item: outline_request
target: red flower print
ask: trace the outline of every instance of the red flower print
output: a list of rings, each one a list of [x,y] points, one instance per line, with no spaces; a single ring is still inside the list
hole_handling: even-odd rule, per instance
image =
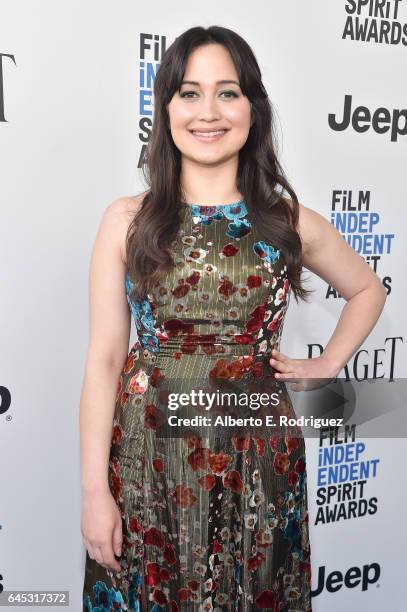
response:
[[[202,440],[200,436],[193,435],[184,438],[185,443],[186,443],[188,448],[200,448],[202,444]]]
[[[268,532],[263,529],[259,529],[259,530],[255,535],[256,543],[258,547],[266,548],[272,546],[273,542],[273,539],[272,534],[269,530]]]
[[[117,400],[122,389],[123,385],[123,377],[122,374],[119,378],[117,385],[116,396],[116,400]]]
[[[121,493],[122,489],[122,481],[119,475],[111,474],[111,488],[113,497],[117,503],[120,498]]]
[[[194,271],[185,279],[188,284],[192,286],[196,286],[198,283],[201,277],[201,275],[199,271]]]
[[[239,493],[243,492],[244,485],[240,475],[238,471],[234,470],[230,470],[223,478],[223,483],[226,488],[231,488],[234,492]]]
[[[189,508],[194,505],[198,498],[193,494],[192,488],[187,486],[184,484],[180,484],[175,486],[175,499],[176,505],[182,508]]]
[[[219,352],[218,347],[214,346],[214,344],[201,344],[202,350],[206,355],[212,355],[218,352]]]
[[[248,450],[250,446],[250,434],[247,432],[244,437],[242,437],[232,436],[231,440],[232,440],[233,447],[234,447],[236,451],[241,452]]]
[[[189,284],[184,283],[180,283],[176,288],[171,291],[175,298],[180,299],[181,299],[187,295],[191,288]]]
[[[294,469],[298,474],[303,473],[305,472],[306,464],[303,458],[299,458],[296,462],[294,466]]]
[[[162,606],[166,604],[168,602],[167,597],[164,592],[156,588],[153,592],[152,596],[152,600],[156,603]]]
[[[123,438],[123,429],[121,425],[120,424],[116,424],[113,428],[112,433],[112,438],[111,440],[113,444],[119,444],[122,442]]]
[[[294,471],[290,471],[288,474],[288,482],[289,486],[294,486],[297,482],[299,478],[297,473]]]
[[[179,608],[177,603],[173,600],[171,602],[171,608],[170,612],[179,612]]]
[[[120,465],[119,461],[116,456],[112,458],[110,465],[111,469],[109,471],[110,480],[111,484],[111,488],[112,494],[116,502],[120,499],[120,497],[122,490],[122,481],[120,475]]]
[[[245,334],[236,334],[234,337],[234,341],[236,344],[240,344],[245,345],[252,344],[254,343],[254,339],[252,335],[247,333]]]
[[[266,304],[257,306],[253,311],[249,312],[250,318],[246,325],[246,331],[250,333],[260,330],[262,326],[265,312],[266,310]]]
[[[209,474],[207,475],[202,477],[198,479],[198,483],[202,486],[202,488],[208,491],[212,490],[214,487],[216,483],[216,478],[213,474]]]
[[[132,517],[134,518],[130,518],[129,523],[129,530],[133,533],[140,533],[142,530],[142,526],[138,518],[136,517]]]
[[[280,309],[273,317],[273,318],[267,326],[267,330],[274,332],[275,331],[279,329],[282,319],[283,309]]]
[[[261,277],[257,275],[249,275],[247,278],[247,285],[249,289],[252,289],[261,287],[262,281]]]
[[[219,541],[218,540],[214,540],[212,547],[212,550],[213,554],[217,554],[223,552],[223,547]]]
[[[209,375],[210,377],[223,378],[228,378],[229,376],[228,363],[227,359],[223,358],[217,360],[213,368],[210,370]]]
[[[306,561],[300,561],[300,565],[299,569],[301,573],[307,573],[310,577],[312,573],[312,572],[310,563]]]
[[[290,464],[289,458],[287,453],[277,452],[276,453],[273,462],[273,467],[276,474],[281,475],[282,475],[288,471]]]
[[[265,441],[263,438],[257,437],[253,437],[253,439],[256,449],[257,454],[259,457],[263,457],[265,452]]]
[[[154,587],[161,583],[160,576],[160,567],[158,563],[150,562],[148,562],[147,567],[146,585]]]
[[[189,580],[187,583],[188,586],[191,591],[197,591],[199,588],[200,584],[198,581],[194,580]]]
[[[162,459],[160,458],[154,458],[152,462],[154,470],[159,473],[162,473],[164,470],[164,463]]]
[[[163,322],[163,326],[167,333],[169,337],[176,336],[180,333],[193,333],[194,329],[193,324],[188,324],[184,322],[179,319],[174,318],[172,319],[168,319]]]
[[[269,444],[272,450],[273,451],[277,451],[278,443],[278,437],[271,437],[269,440]]]
[[[232,460],[232,457],[223,453],[215,453],[210,455],[208,459],[209,466],[213,473],[218,474],[222,474],[227,468],[229,464]]]
[[[147,375],[145,371],[140,368],[131,378],[128,383],[127,388],[128,393],[133,394],[143,394],[146,390],[148,386],[148,379]]]
[[[234,360],[230,361],[224,358],[218,359],[209,373],[209,377],[214,378],[240,379],[245,373],[250,372],[253,361],[253,356],[247,355],[238,357]]]
[[[260,552],[257,552],[256,554],[251,557],[248,558],[247,563],[248,568],[252,571],[254,571],[258,569],[266,558],[264,554]]]
[[[221,294],[224,298],[228,299],[238,290],[236,286],[230,281],[226,278],[225,277],[219,285],[218,289],[218,293]]]
[[[145,410],[144,419],[144,426],[148,429],[157,430],[165,421],[165,417],[164,413],[160,410],[153,404],[146,406]]]
[[[117,457],[113,457],[111,463],[112,470],[115,475],[119,475],[120,473],[120,463]]]
[[[133,353],[129,353],[129,354],[126,360],[123,370],[125,374],[129,373],[133,368],[135,363],[135,357]]]
[[[170,574],[168,570],[164,568],[161,568],[160,571],[160,581],[163,582],[169,582],[171,577],[170,578]]]
[[[189,338],[182,342],[181,346],[180,344],[180,349],[183,354],[187,354],[191,355],[195,353],[197,349],[198,345],[197,341],[195,336],[191,335]]]
[[[162,384],[165,378],[165,376],[160,368],[156,367],[154,367],[151,374],[149,381],[150,383],[153,387],[157,387]]]
[[[285,442],[288,454],[291,454],[291,452],[299,447],[299,442],[298,438],[290,437],[291,436],[286,436],[285,438]]]
[[[190,590],[186,588],[183,588],[178,591],[178,597],[181,603],[184,602],[188,601],[190,593]]]
[[[202,334],[197,336],[199,342],[202,348],[206,345],[210,345],[216,342],[217,337],[216,334]]]
[[[261,609],[271,609],[275,610],[276,608],[277,600],[275,592],[270,590],[264,590],[259,594],[255,600],[256,606]]]
[[[123,407],[124,407],[128,401],[130,394],[127,392],[123,392],[121,396],[120,404],[122,408]]]
[[[145,531],[144,537],[144,541],[145,545],[149,546],[153,546],[158,548],[163,549],[165,544],[165,539],[163,533],[158,529],[154,527],[150,527],[149,529]]]
[[[223,247],[222,252],[225,257],[229,257],[234,256],[239,252],[239,248],[234,245],[235,244],[230,243],[226,245]]]
[[[204,470],[208,469],[208,460],[211,454],[210,449],[200,447],[196,449],[190,453],[187,460],[192,469],[196,472],[199,468]]]
[[[176,563],[176,556],[174,546],[171,544],[167,544],[165,547],[163,556],[168,565],[172,565]]]

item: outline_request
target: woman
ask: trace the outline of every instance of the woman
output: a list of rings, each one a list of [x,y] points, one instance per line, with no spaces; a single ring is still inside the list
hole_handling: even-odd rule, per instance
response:
[[[90,275],[91,334],[81,401],[81,436],[83,507],[81,529],[87,551],[83,598],[85,610],[257,610],[311,610],[311,574],[304,438],[298,436],[263,436],[244,430],[225,437],[213,428],[191,435],[158,435],[168,415],[166,400],[174,389],[190,392],[196,382],[237,385],[248,390],[252,381],[284,389],[282,410],[290,410],[284,379],[334,379],[374,327],[385,303],[385,292],[377,276],[323,217],[299,203],[276,158],[273,116],[256,59],[247,43],[236,32],[216,26],[208,28],[194,27],[179,36],[164,55],[154,83],[155,117],[145,163],[149,190],[135,197],[120,198],[106,209],[93,250]],[[347,302],[334,333],[320,358],[293,360],[278,350],[289,297],[308,298],[301,281],[302,265],[313,271],[338,290]],[[139,335],[128,353],[131,312]]]

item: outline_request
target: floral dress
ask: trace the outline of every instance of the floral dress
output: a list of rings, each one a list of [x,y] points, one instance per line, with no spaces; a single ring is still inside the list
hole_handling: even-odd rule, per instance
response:
[[[275,435],[270,427],[241,427],[225,434],[226,428],[218,427],[187,429],[165,428],[170,414],[181,416],[181,410],[168,410],[169,392],[190,392],[193,387],[232,388],[243,394],[255,384],[256,388],[277,390],[282,401],[274,409],[275,415],[293,413],[284,383],[275,379],[269,362],[272,348],[280,349],[280,340],[291,291],[283,253],[258,238],[244,200],[230,205],[204,206],[182,202],[183,215],[180,230],[171,247],[176,266],[142,301],[131,297],[133,283],[127,271],[124,281],[128,302],[137,331],[137,340],[129,352],[119,379],[113,423],[108,476],[110,489],[122,515],[123,541],[119,572],[108,571],[86,555],[83,601],[83,611],[121,610],[161,612],[271,610],[275,612],[311,611],[311,572],[308,518],[305,442],[300,430],[294,435]]]

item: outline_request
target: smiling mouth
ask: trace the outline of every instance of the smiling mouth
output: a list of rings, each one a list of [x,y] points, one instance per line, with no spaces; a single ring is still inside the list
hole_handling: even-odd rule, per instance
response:
[[[194,130],[189,130],[192,135],[197,138],[205,140],[205,139],[210,140],[216,139],[221,137],[222,136],[228,132],[226,131],[230,131],[226,129],[221,129],[219,130],[206,131]]]

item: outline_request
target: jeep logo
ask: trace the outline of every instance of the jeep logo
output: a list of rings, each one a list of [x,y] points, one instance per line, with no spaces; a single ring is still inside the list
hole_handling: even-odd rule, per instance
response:
[[[358,133],[367,132],[371,126],[376,133],[381,134],[388,132],[390,129],[391,139],[392,142],[397,141],[398,135],[407,135],[407,109],[394,109],[391,111],[383,107],[376,109],[372,115],[369,109],[365,106],[358,106],[352,111],[352,95],[345,95],[343,114],[342,118],[337,120],[335,115],[332,113],[328,115],[328,123],[332,130],[337,131],[343,131],[347,129],[351,123],[353,129]]]
[[[318,573],[318,582],[317,587],[313,592],[311,589],[311,595],[314,597],[319,595],[325,587],[328,592],[332,593],[338,591],[344,586],[348,588],[354,588],[361,585],[361,591],[366,591],[370,585],[376,583],[380,576],[380,565],[376,562],[364,565],[360,568],[355,566],[348,569],[344,575],[339,571],[333,571],[325,578],[325,566],[320,566]]]

